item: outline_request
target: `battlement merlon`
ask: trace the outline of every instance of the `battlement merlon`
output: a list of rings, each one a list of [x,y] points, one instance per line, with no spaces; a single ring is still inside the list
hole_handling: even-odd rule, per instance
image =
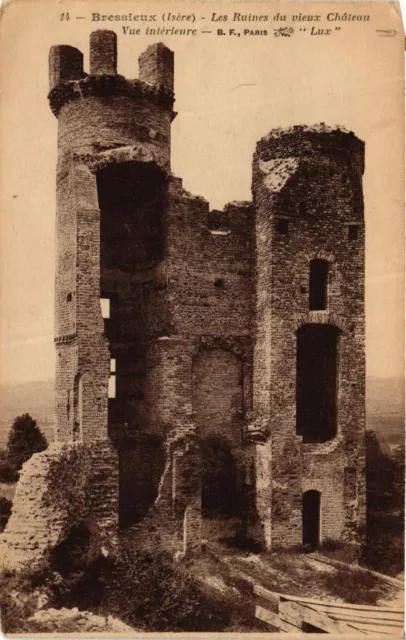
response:
[[[158,43],[149,46],[139,57],[139,72],[138,76],[141,81],[158,86],[163,86],[167,90],[173,92],[174,88],[174,53],[162,43]]]
[[[83,55],[81,51],[68,45],[57,45],[51,47],[49,54],[49,83],[51,91],[58,85],[69,81],[83,79],[85,75],[83,68]]]
[[[302,158],[318,154],[346,156],[352,166],[361,176],[364,172],[364,153],[365,145],[363,141],[356,137],[354,133],[341,127],[332,127],[322,124],[307,126],[300,125],[287,128],[278,128],[271,131],[257,142],[254,158],[254,163],[259,160],[269,160],[279,158]]]
[[[51,47],[49,57],[49,74],[50,90],[48,96],[52,112],[57,116],[61,107],[68,101],[93,95],[129,95],[158,103],[171,110],[174,102],[174,53],[160,42],[150,46],[139,56],[139,79],[127,79],[117,73],[117,37],[115,32],[107,30],[96,30],[90,34],[90,73],[86,73],[83,68],[83,55],[81,51],[68,45],[58,45]],[[172,120],[176,114],[172,111]]]
[[[90,34],[90,75],[117,75],[117,37],[115,32],[107,30],[96,30]]]

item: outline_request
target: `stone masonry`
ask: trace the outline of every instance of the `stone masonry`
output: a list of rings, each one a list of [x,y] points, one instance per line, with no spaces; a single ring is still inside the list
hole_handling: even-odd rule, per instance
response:
[[[255,538],[264,548],[317,543],[328,538],[361,542],[365,520],[364,422],[365,417],[364,216],[362,186],[365,144],[343,128],[321,125],[272,131],[258,142],[253,161],[252,202],[231,202],[221,211],[211,210],[206,200],[188,193],[170,169],[170,126],[174,116],[174,54],[163,44],[153,44],[139,57],[139,80],[130,80],[118,74],[116,33],[99,29],[90,36],[90,72],[83,71],[83,53],[67,45],[51,47],[49,104],[58,121],[56,244],[57,248],[55,313],[57,444],[25,465],[2,546],[11,545],[21,524],[22,494],[58,481],[47,469],[51,465],[80,485],[78,513],[86,512],[113,543],[119,530],[169,531],[172,547],[185,553],[199,549],[203,522],[228,519],[238,522],[238,531]],[[33,512],[42,509],[33,496],[29,529],[40,540],[47,520]],[[66,533],[67,527],[56,514],[50,521],[53,545]],[[76,464],[62,461],[81,455],[85,461],[75,473]]]

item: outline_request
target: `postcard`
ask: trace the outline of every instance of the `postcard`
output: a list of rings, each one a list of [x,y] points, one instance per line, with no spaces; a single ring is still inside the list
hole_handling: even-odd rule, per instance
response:
[[[197,2],[118,0],[12,0],[3,5],[1,18],[0,201],[1,228],[0,587],[1,629],[5,635],[137,636],[198,635],[309,635],[403,637],[404,612],[404,32],[397,2]]]

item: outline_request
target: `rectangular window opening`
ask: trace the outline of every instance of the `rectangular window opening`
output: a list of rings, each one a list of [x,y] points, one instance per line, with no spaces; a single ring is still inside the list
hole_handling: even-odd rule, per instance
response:
[[[358,238],[358,226],[356,225],[350,225],[348,228],[348,239],[351,243],[351,241],[356,241]]]
[[[112,399],[116,398],[116,375],[114,375],[116,374],[110,375],[108,382],[108,399]]]
[[[315,259],[310,262],[309,281],[309,310],[313,311],[316,310],[326,310],[327,306],[328,267],[328,262],[320,259]]]
[[[108,298],[100,298],[100,302],[101,312],[103,319],[109,319],[110,317],[110,299]]]

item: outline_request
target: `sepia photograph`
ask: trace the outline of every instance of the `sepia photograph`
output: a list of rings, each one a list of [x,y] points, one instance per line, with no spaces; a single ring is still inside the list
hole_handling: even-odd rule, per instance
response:
[[[3,6],[0,25],[0,177],[0,279],[0,626],[2,634],[59,637],[203,635],[271,635],[402,638],[404,633],[404,269],[404,33],[399,5],[392,2],[184,2],[11,0]]]

